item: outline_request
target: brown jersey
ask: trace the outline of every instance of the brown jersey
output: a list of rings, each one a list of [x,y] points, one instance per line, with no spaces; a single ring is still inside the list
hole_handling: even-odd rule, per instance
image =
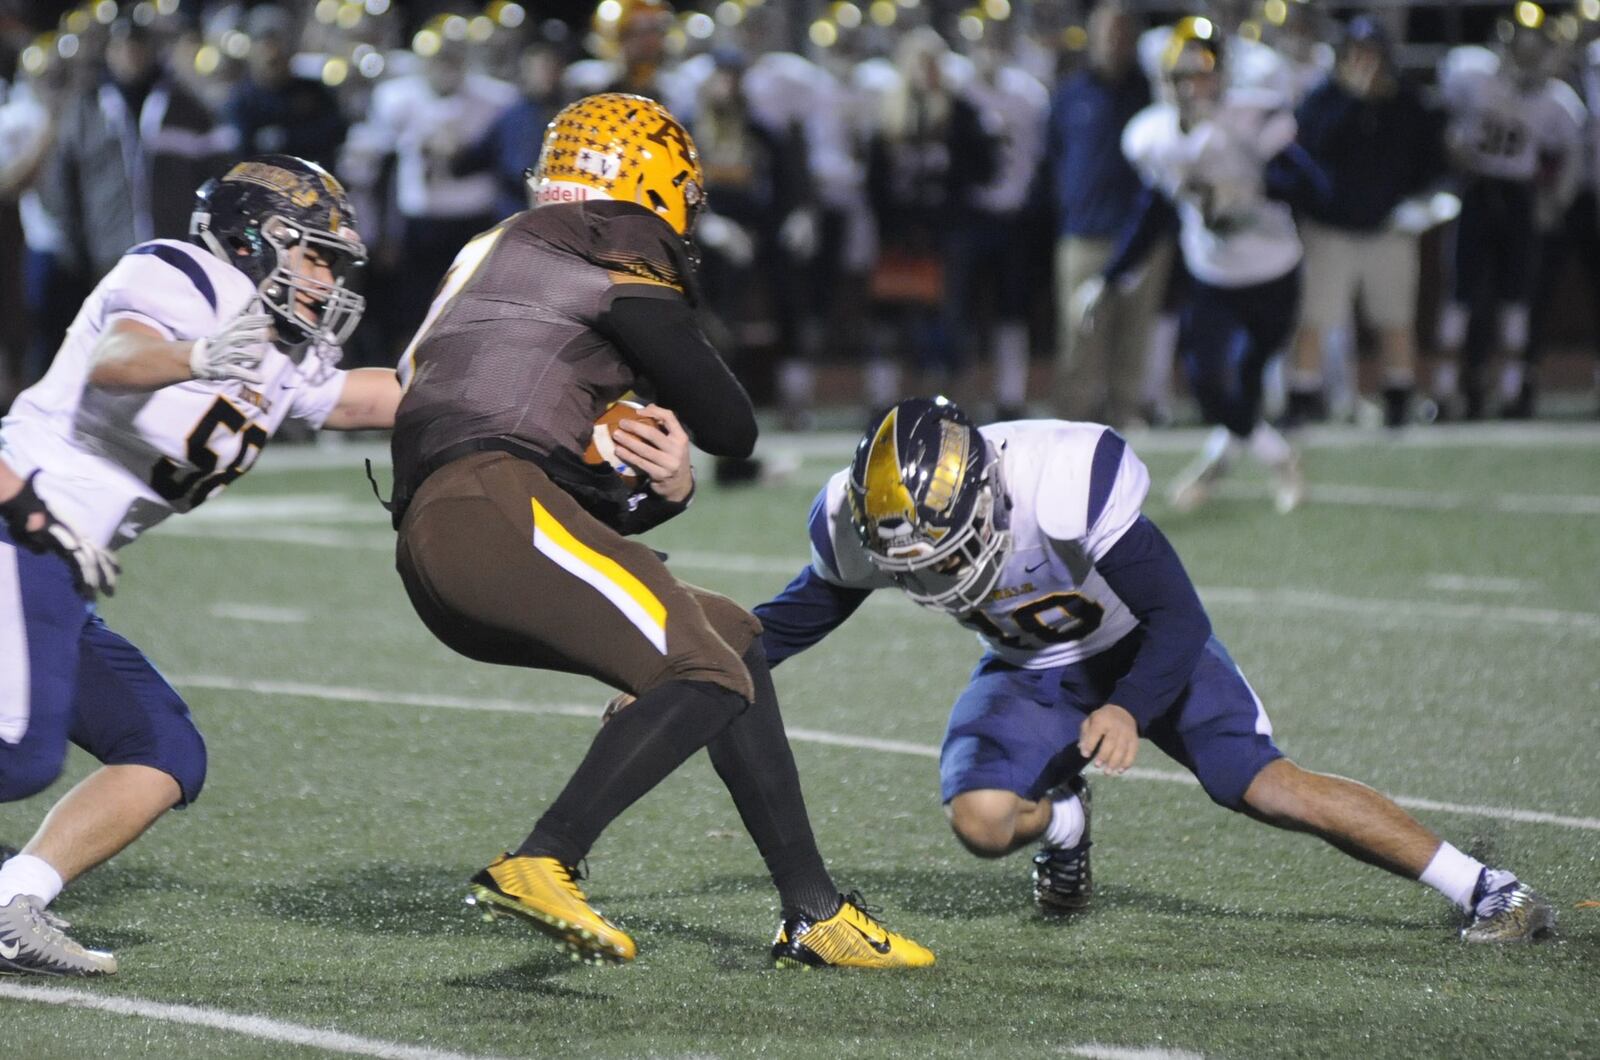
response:
[[[397,414],[392,444],[397,497],[409,496],[442,460],[472,444],[494,439],[537,454],[583,452],[594,420],[606,406],[636,386],[636,368],[603,327],[604,316],[619,293],[681,301],[690,273],[682,242],[662,220],[632,203],[592,202],[550,205],[516,214],[468,243],[440,287],[435,303],[399,367],[404,393]]]

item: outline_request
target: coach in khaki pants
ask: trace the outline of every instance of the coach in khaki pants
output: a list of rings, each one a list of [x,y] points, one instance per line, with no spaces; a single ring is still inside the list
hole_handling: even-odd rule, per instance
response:
[[[1445,172],[1441,116],[1427,109],[1416,87],[1400,76],[1386,32],[1374,19],[1358,16],[1346,27],[1332,75],[1308,95],[1296,112],[1299,143],[1328,176],[1327,195],[1309,203],[1299,225],[1305,250],[1302,318],[1290,374],[1288,418],[1291,426],[1320,417],[1323,408],[1322,339],[1327,329],[1349,325],[1358,300],[1368,324],[1377,332],[1382,357],[1385,424],[1396,427],[1405,422],[1415,374],[1414,326],[1420,265],[1417,234],[1434,222],[1419,197]]]
[[[1053,96],[1050,135],[1051,174],[1060,224],[1055,257],[1055,288],[1058,334],[1054,395],[1056,412],[1070,419],[1087,419],[1123,426],[1136,417],[1150,319],[1156,311],[1171,257],[1169,249],[1155,255],[1136,283],[1105,298],[1097,308],[1093,335],[1081,335],[1073,325],[1072,295],[1086,279],[1100,275],[1128,222],[1133,218],[1142,183],[1121,151],[1121,134],[1128,121],[1151,102],[1149,84],[1135,64],[1136,26],[1122,5],[1110,1],[1099,6],[1090,20],[1088,66],[1062,82]]]

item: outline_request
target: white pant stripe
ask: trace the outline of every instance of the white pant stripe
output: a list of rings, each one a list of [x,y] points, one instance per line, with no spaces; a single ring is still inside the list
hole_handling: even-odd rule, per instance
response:
[[[665,628],[621,587],[605,575],[563,547],[549,536],[536,531],[533,539],[536,549],[565,570],[582,580],[607,598],[650,643],[661,655],[667,653]]]
[[[26,629],[16,550],[11,544],[0,544],[0,740],[13,745],[20,742],[28,727],[30,706],[30,675]]]

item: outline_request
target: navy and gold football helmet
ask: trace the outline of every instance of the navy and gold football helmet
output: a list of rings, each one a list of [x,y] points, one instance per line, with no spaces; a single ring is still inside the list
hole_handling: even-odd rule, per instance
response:
[[[887,574],[918,604],[957,615],[980,605],[997,583],[1010,552],[1009,503],[1004,490],[1000,458],[963,411],[943,397],[900,401],[876,419],[858,445],[850,472],[849,497],[851,519],[873,565]]]
[[[256,284],[263,303],[274,317],[280,343],[297,359],[308,343],[318,347],[318,356],[330,357],[350,335],[363,315],[366,300],[350,286],[366,265],[366,250],[355,228],[354,210],[341,183],[319,165],[290,155],[268,155],[242,161],[198,189],[190,226],[191,241],[244,272]],[[327,266],[331,280],[318,279],[297,266],[296,259],[308,253]]]

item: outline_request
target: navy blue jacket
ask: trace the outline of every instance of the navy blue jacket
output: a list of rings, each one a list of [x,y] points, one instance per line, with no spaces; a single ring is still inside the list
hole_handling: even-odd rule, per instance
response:
[[[1303,203],[1304,212],[1313,219],[1334,227],[1366,232],[1378,231],[1396,205],[1407,197],[1419,193],[1444,174],[1446,164],[1442,116],[1427,109],[1413,86],[1403,82],[1397,93],[1386,98],[1363,100],[1352,96],[1330,78],[1306,96],[1297,111],[1298,142],[1330,178],[1329,194],[1319,201]]]
[[[1148,82],[1136,68],[1117,83],[1108,83],[1093,71],[1083,71],[1066,78],[1053,94],[1049,136],[1050,175],[1058,217],[1058,235],[1114,239],[1134,217],[1142,182],[1121,151],[1122,131],[1132,117],[1152,102]]]

